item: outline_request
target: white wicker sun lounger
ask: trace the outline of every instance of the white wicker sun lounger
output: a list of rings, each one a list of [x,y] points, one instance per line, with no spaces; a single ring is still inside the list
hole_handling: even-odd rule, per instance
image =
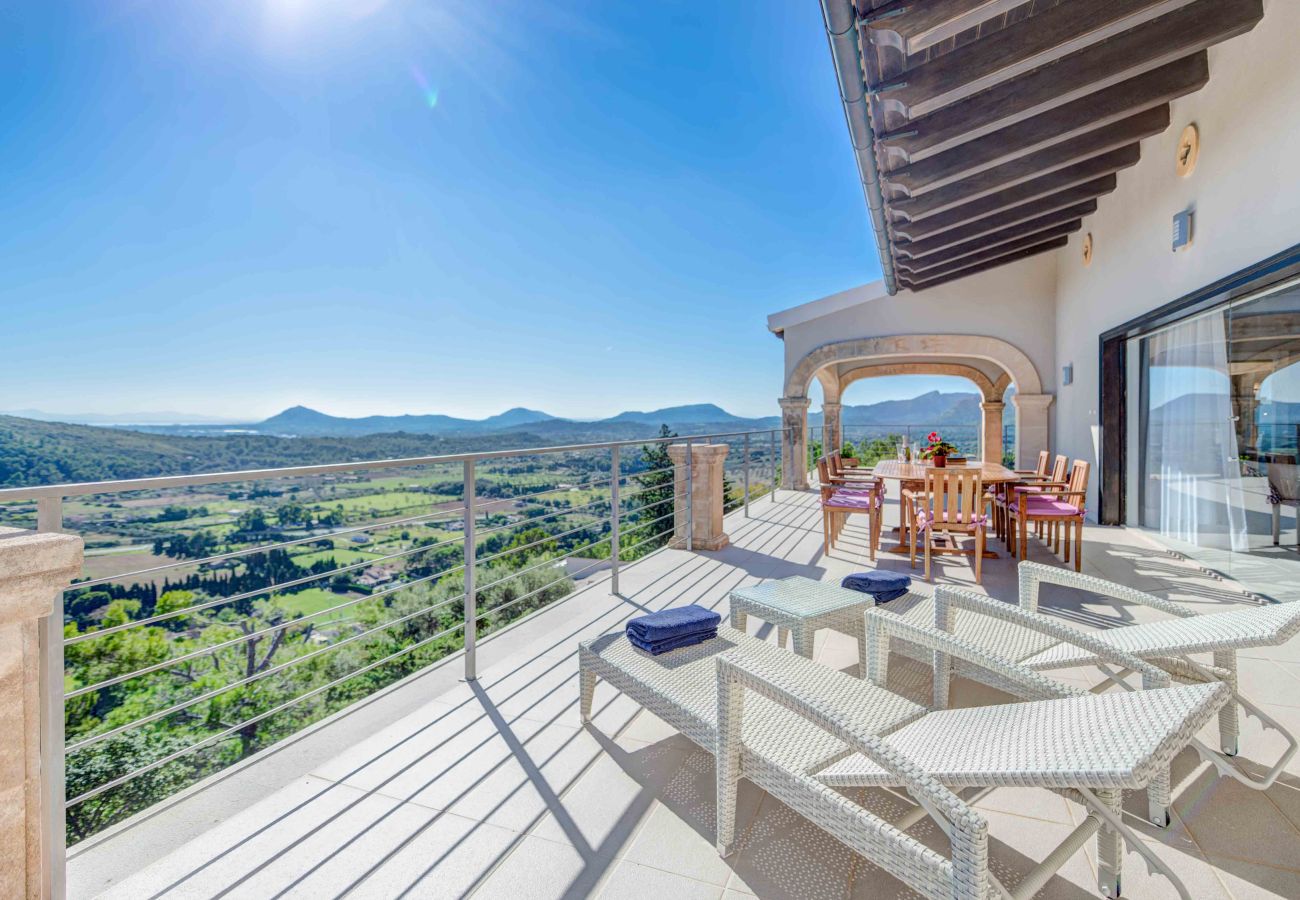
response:
[[[734,847],[736,783],[743,776],[925,896],[979,900],[992,896],[1029,896],[1096,832],[1104,888],[1117,896],[1121,837],[1188,896],[1177,879],[1116,816],[1122,787],[1142,785],[1146,772],[1159,770],[1228,698],[1221,684],[1141,692],[1121,710],[1118,697],[1085,696],[1018,706],[1020,710],[1040,709],[1040,723],[1074,723],[1053,747],[1075,744],[1078,731],[1101,741],[1096,722],[1124,723],[1131,714],[1146,724],[1129,732],[1144,737],[1123,742],[1105,762],[1118,773],[1094,792],[1098,777],[1094,772],[1071,772],[1067,761],[1059,763],[1050,786],[1070,788],[1091,810],[1088,822],[1046,858],[1014,895],[1006,891],[989,871],[986,819],[883,735],[900,734],[929,718],[924,708],[877,685],[819,665],[726,627],[713,641],[654,657],[634,649],[621,634],[606,636],[580,646],[581,712],[588,722],[597,679],[607,680],[718,757],[718,846],[725,856]],[[847,760],[861,760],[875,768],[861,778],[864,784],[884,781],[916,798],[920,805],[904,822],[889,823],[819,777]],[[991,663],[1034,696],[1056,697],[1073,692],[1045,677],[1001,661]],[[987,742],[1009,721],[1005,706],[971,710],[967,724]],[[950,840],[946,857],[904,831],[927,816],[934,818]],[[985,788],[1044,779],[1036,772],[1014,782],[1015,769],[1009,777],[965,774],[965,781]],[[956,655],[980,659],[948,634],[938,634]],[[975,756],[962,772],[973,773],[985,763]]]
[[[1300,746],[1294,734],[1238,692],[1236,651],[1283,644],[1300,632],[1300,604],[1277,604],[1199,615],[1177,603],[1105,580],[1038,563],[1023,562],[1018,566],[1020,610],[1038,614],[1039,585],[1045,582],[1071,587],[1157,609],[1178,617],[1085,633],[1058,622],[1058,634],[1005,614],[1013,607],[959,589],[943,588],[944,595],[971,611],[983,610],[983,615],[965,615],[953,609],[940,626],[985,651],[1039,671],[1094,665],[1117,683],[1132,668],[1109,669],[1103,649],[1119,650],[1153,664],[1182,683],[1224,682],[1230,689],[1233,702],[1225,705],[1218,717],[1221,750],[1229,756],[1236,754],[1238,742],[1237,707],[1286,738],[1287,748],[1262,778],[1250,777],[1199,741],[1194,745],[1197,752],[1219,772],[1255,790],[1269,789]],[[893,605],[888,609],[911,623],[936,624],[934,604],[927,598],[908,597],[906,605]],[[1151,784],[1149,818],[1161,827],[1168,823],[1168,777]],[[988,666],[959,665],[958,673],[1003,688]],[[1199,653],[1213,653],[1213,665],[1204,665],[1190,657]],[[864,641],[862,665],[867,672],[867,649]]]

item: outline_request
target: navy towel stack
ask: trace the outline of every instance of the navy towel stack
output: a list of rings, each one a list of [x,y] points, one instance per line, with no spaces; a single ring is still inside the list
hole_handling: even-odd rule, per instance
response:
[[[654,655],[678,648],[693,645],[716,637],[721,617],[717,612],[693,604],[681,607],[667,609],[629,620],[626,627],[627,638],[633,645]]]
[[[847,589],[871,594],[877,603],[886,603],[907,594],[911,581],[910,577],[902,573],[877,570],[849,575],[843,579],[841,586]]]

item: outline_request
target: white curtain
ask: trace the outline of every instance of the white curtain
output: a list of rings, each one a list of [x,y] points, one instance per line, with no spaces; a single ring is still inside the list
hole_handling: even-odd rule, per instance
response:
[[[1148,412],[1144,482],[1147,490],[1145,524],[1158,529],[1161,534],[1192,545],[1237,550],[1247,548],[1245,511],[1242,505],[1241,476],[1229,374],[1225,309],[1189,319],[1146,339],[1148,370]]]

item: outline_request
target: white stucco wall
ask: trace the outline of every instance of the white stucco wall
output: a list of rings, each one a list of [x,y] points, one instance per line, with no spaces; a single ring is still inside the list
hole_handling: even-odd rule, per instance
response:
[[[898,295],[873,297],[874,285],[852,289],[862,295],[857,304],[785,328],[785,374],[787,378],[803,357],[819,346],[849,339],[917,334],[976,334],[1001,338],[1026,354],[1037,368],[1044,393],[1056,392],[1054,343],[1056,332],[1054,327],[1056,278],[1054,254],[1044,254],[1015,265],[994,270],[917,293],[902,290]]]
[[[1056,362],[1074,364],[1074,384],[1057,389],[1055,408],[1056,449],[1070,456],[1092,459],[1095,489],[1097,464],[1092,429],[1098,424],[1099,334],[1300,242],[1300,65],[1297,60],[1300,1],[1274,0],[1265,3],[1265,19],[1252,32],[1210,49],[1210,82],[1202,91],[1172,103],[1172,125],[1165,133],[1144,141],[1139,165],[1119,173],[1117,191],[1099,200],[1099,208],[1065,249],[1057,252]],[[1196,122],[1202,139],[1199,161],[1194,173],[1184,180],[1174,173],[1175,151],[1181,130],[1190,122]],[[1170,250],[1171,220],[1176,211],[1195,208],[1194,246],[1176,254]],[[1094,257],[1090,267],[1081,262],[1081,234],[1093,233]]]

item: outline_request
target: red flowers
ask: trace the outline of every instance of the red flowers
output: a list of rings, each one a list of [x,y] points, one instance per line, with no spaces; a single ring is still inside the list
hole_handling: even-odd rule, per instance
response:
[[[927,439],[931,444],[935,443],[939,441],[939,436],[937,431],[933,431],[928,434]]]

